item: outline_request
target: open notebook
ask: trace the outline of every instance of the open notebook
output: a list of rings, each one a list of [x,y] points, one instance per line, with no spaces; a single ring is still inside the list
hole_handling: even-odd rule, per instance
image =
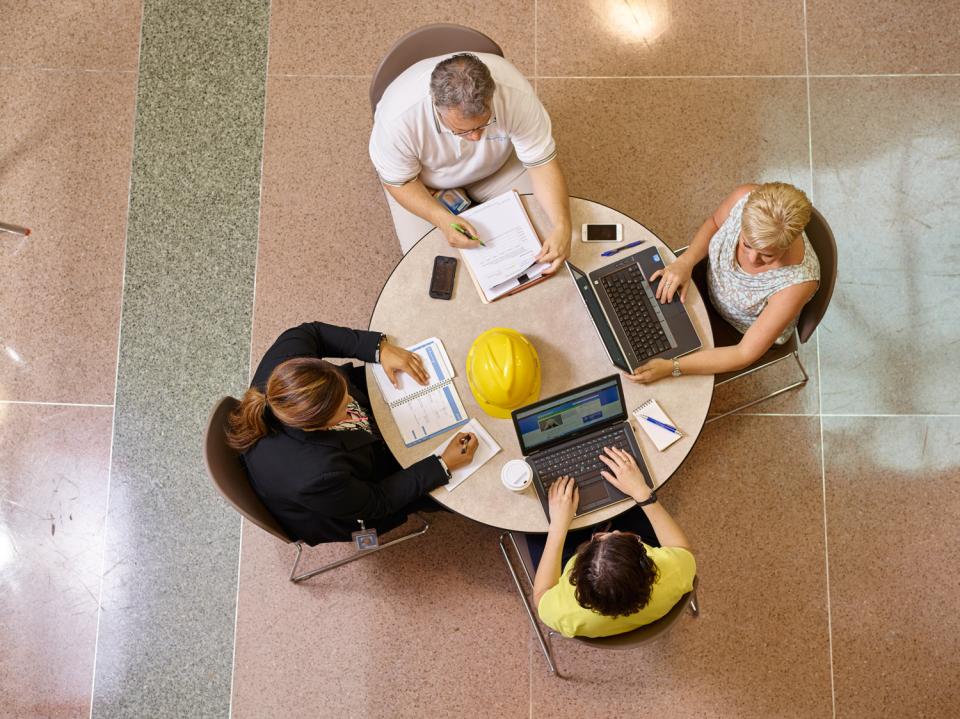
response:
[[[537,263],[533,261],[541,250],[541,243],[517,193],[512,190],[462,212],[460,216],[469,220],[485,244],[460,250],[460,254],[471,278],[477,288],[483,302],[487,303],[525,288],[545,278],[543,271],[549,267],[549,263]]]
[[[381,365],[374,365],[372,371],[385,401],[388,405],[406,447],[411,447],[467,422],[468,418],[453,382],[454,373],[452,365],[440,339],[433,337],[406,348],[420,356],[429,375],[428,384],[424,386],[420,385],[407,373],[397,373],[399,388],[393,387]]]

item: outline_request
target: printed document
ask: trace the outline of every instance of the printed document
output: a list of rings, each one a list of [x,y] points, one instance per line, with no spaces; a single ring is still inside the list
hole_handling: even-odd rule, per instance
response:
[[[484,300],[489,302],[513,290],[542,276],[549,263],[536,263],[535,259],[541,250],[541,244],[516,191],[509,191],[460,214],[469,221],[485,244],[460,250],[460,254]]]

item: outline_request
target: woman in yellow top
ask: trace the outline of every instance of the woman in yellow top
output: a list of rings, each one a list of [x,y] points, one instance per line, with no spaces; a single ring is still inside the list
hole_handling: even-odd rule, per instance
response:
[[[636,500],[639,507],[621,516],[621,524],[629,524],[639,532],[625,531],[598,532],[588,541],[581,544],[561,572],[563,549],[578,502],[577,484],[569,477],[560,478],[551,485],[549,492],[550,523],[546,541],[534,580],[534,601],[542,621],[565,636],[601,637],[627,632],[661,618],[693,587],[696,565],[686,536],[646,484],[634,459],[627,453],[615,448],[606,448],[601,458],[610,469],[602,474],[612,484]]]

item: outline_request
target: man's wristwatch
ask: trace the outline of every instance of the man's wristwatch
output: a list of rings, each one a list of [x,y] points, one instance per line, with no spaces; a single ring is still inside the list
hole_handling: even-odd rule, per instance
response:
[[[642,502],[638,502],[638,506],[645,506],[658,502],[657,497],[655,491],[651,491],[650,496]]]
[[[374,363],[379,364],[380,362],[380,357],[381,347],[387,339],[386,335],[381,333],[375,352]]]
[[[672,376],[677,377],[681,376],[681,371],[678,357],[672,360],[673,363]]]

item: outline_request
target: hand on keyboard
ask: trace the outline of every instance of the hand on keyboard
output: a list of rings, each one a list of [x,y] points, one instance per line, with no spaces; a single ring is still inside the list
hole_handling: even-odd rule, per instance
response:
[[[574,479],[568,476],[562,476],[552,483],[548,491],[548,497],[550,524],[565,528],[569,527],[575,515],[579,502],[579,493],[577,485]]]
[[[611,471],[601,471],[602,476],[615,487],[638,502],[646,500],[651,495],[651,490],[647,485],[642,473],[632,455],[618,448],[605,447],[604,452],[599,458]]]
[[[633,374],[625,375],[632,381],[644,384],[650,383],[672,375],[673,365],[672,360],[662,359],[654,359],[645,363],[635,370]]]

